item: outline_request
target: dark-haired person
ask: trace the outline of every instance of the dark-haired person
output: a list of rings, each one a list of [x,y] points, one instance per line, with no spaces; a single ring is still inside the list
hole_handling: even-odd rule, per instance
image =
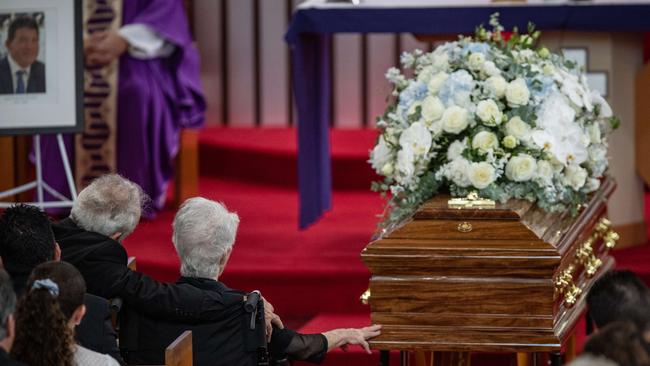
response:
[[[9,352],[11,351],[15,337],[15,321],[14,314],[16,303],[16,298],[10,278],[6,271],[0,269],[0,366],[21,366],[23,364],[14,360],[9,357]]]
[[[45,93],[45,64],[37,60],[39,52],[39,28],[37,22],[31,17],[24,16],[15,18],[11,23],[8,30],[5,46],[8,51],[8,55],[4,58],[0,60],[0,94]]]
[[[609,323],[591,336],[584,345],[583,352],[591,355],[604,357],[612,361],[621,366],[650,366],[650,357],[649,348],[647,342],[644,338],[643,333],[635,323],[628,321],[615,321]]]
[[[27,292],[19,299],[16,315],[17,333],[11,353],[14,358],[31,366],[75,366],[82,365],[105,366],[119,366],[118,362],[110,356],[92,351],[76,344],[74,340],[74,330],[85,314],[84,297],[86,289],[84,279],[77,269],[69,263],[63,262],[47,262],[37,266],[32,272],[27,283]]]
[[[598,328],[601,328],[612,322],[619,321],[629,321],[634,323],[638,326],[643,326],[649,322],[650,318],[650,291],[645,284],[637,275],[630,271],[624,270],[611,271],[603,275],[594,285],[590,290],[587,296],[587,302],[590,316]]]
[[[15,292],[18,296],[24,293],[28,277],[32,270],[39,264],[53,260],[58,261],[60,257],[60,248],[56,243],[49,218],[37,207],[21,204],[7,208],[0,218],[0,254],[4,267],[11,276]],[[98,352],[109,354],[122,363],[122,361],[117,342],[117,336],[112,326],[108,302],[105,298],[87,294],[85,300],[87,315],[76,330],[77,340],[84,346]]]
[[[237,214],[230,212],[221,204],[202,198],[193,198],[186,201],[176,214],[173,225],[173,242],[181,262],[181,278],[176,282],[180,286],[200,289],[208,296],[222,299],[221,307],[212,310],[220,317],[213,322],[197,324],[173,322],[142,312],[129,319],[133,326],[121,338],[121,346],[126,348],[125,358],[129,364],[163,364],[164,348],[185,330],[191,329],[193,333],[193,359],[196,365],[229,366],[253,366],[259,363],[257,348],[246,343],[246,336],[249,332],[249,314],[245,313],[244,304],[245,293],[228,287],[218,280],[225,268],[232,251],[239,222]],[[331,330],[315,334],[301,334],[288,329],[276,329],[272,332],[268,349],[273,360],[302,360],[319,364],[330,350],[351,345],[360,345],[370,354],[368,339],[380,334],[380,325],[375,325],[358,329],[351,328]]]

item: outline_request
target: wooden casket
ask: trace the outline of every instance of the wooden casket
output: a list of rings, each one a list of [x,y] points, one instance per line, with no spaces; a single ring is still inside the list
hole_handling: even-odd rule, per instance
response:
[[[367,300],[371,308],[372,323],[383,324],[382,334],[370,342],[374,349],[499,352],[559,352],[586,306],[585,295],[600,275],[614,267],[614,261],[609,252],[619,238],[607,218],[607,201],[616,184],[608,178],[575,216],[569,212],[547,213],[529,202],[515,200],[489,208],[471,208],[471,203],[459,208],[449,207],[449,197],[437,197],[425,203],[407,220],[391,231],[383,233],[363,250],[361,257],[371,273]]]

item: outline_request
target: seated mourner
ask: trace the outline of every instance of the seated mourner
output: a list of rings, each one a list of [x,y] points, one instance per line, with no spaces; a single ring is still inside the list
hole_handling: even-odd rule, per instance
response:
[[[0,365],[7,366],[19,366],[23,365],[22,363],[15,361],[9,357],[9,353],[12,349],[15,338],[15,319],[14,314],[16,303],[16,298],[11,281],[8,274],[4,270],[0,269]]]
[[[30,273],[36,266],[47,261],[60,260],[60,250],[54,239],[50,220],[41,210],[33,206],[18,204],[7,209],[0,218],[0,254],[5,268],[11,276],[15,292],[19,296],[24,293],[27,280]],[[81,345],[97,352],[109,354],[116,359],[121,362],[121,358],[117,344],[117,336],[112,326],[108,300],[94,295],[86,294],[84,300],[87,312],[80,325],[76,327],[75,331],[77,339]]]
[[[615,321],[608,324],[590,337],[584,345],[583,352],[590,355],[604,357],[612,361],[621,366],[650,366],[650,347],[646,339],[644,338],[643,329],[634,323],[629,321]]]
[[[247,336],[250,324],[250,316],[244,308],[245,293],[228,287],[218,280],[224,269],[231,254],[239,221],[238,215],[230,212],[221,204],[201,198],[194,198],[185,202],[176,215],[173,226],[173,241],[181,262],[181,278],[177,281],[178,286],[198,288],[221,305],[206,307],[202,311],[212,311],[221,316],[216,321],[209,323],[179,323],[153,317],[145,313],[136,314],[134,318],[129,317],[128,322],[133,328],[126,330],[120,346],[126,348],[125,358],[129,364],[159,364],[163,362],[164,348],[185,330],[191,329],[193,333],[193,358],[196,365],[257,365],[258,354],[255,347],[250,347]],[[350,344],[359,344],[369,352],[367,340],[380,334],[380,325],[358,329],[337,329],[319,334],[300,334],[287,329],[274,329],[268,347],[272,359],[297,359],[320,363],[328,350]],[[260,341],[265,345],[263,334]]]
[[[72,208],[70,217],[53,226],[55,238],[61,249],[61,259],[74,265],[84,276],[89,293],[106,298],[120,297],[130,306],[153,315],[168,319],[185,320],[210,320],[220,315],[205,310],[205,303],[212,301],[204,292],[191,286],[181,286],[159,282],[141,273],[132,270],[127,267],[127,252],[121,244],[122,240],[134,230],[140,220],[144,194],[138,185],[118,175],[112,174],[100,177],[80,192]],[[267,328],[271,321],[280,322],[276,316],[269,314]],[[213,306],[219,306],[221,302],[216,302]]]
[[[587,302],[590,316],[598,328],[601,328],[612,322],[619,321],[630,321],[642,327],[650,320],[650,292],[644,282],[632,272],[623,270],[621,271],[611,271],[602,276],[594,285],[589,292],[587,298]]]
[[[31,366],[91,365],[96,366],[119,366],[118,362],[110,356],[92,351],[76,344],[74,340],[74,330],[84,316],[86,309],[84,305],[85,283],[83,277],[75,267],[68,263],[52,261],[40,264],[34,268],[28,280],[25,293],[18,302],[16,317],[16,337],[11,354],[16,359]]]

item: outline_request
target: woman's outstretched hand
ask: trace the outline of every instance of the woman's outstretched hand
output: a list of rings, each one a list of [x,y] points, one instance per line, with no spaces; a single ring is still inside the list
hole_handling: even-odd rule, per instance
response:
[[[343,350],[347,350],[348,345],[360,345],[369,355],[371,352],[367,340],[380,335],[381,325],[372,325],[364,328],[344,328],[331,330],[323,333],[328,342],[328,352],[335,348],[341,347]]]

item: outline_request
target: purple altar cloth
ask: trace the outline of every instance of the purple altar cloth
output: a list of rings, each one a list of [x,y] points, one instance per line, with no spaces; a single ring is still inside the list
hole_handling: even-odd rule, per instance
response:
[[[151,199],[151,209],[156,210],[163,208],[167,184],[173,173],[173,159],[178,151],[180,128],[197,128],[203,126],[205,106],[199,75],[199,54],[194,46],[181,0],[123,0],[123,24],[143,24],[152,28],[162,37],[176,46],[174,53],[168,57],[145,60],[135,59],[126,52],[120,58],[118,83],[116,152],[118,173],[139,184]],[[44,159],[43,174],[45,181],[60,192],[68,192],[59,152],[53,135],[42,138],[42,146]],[[66,146],[72,162],[72,135],[65,136]]]

